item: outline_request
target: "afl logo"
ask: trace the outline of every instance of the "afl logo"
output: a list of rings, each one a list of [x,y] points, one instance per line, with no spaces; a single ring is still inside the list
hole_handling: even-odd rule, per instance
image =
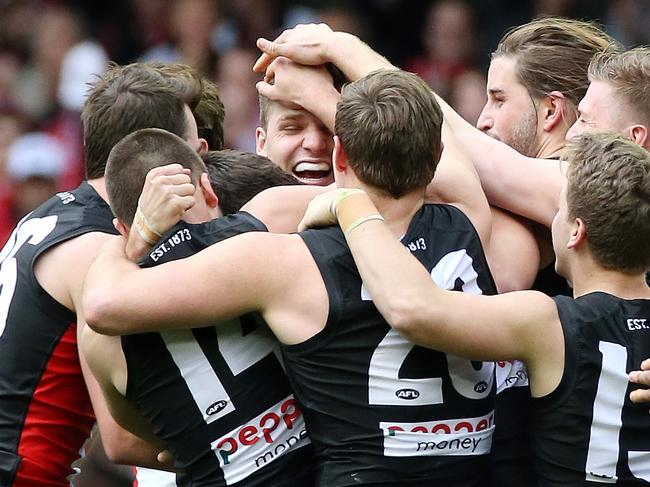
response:
[[[211,416],[218,413],[224,409],[227,405],[227,401],[225,400],[221,400],[216,402],[209,406],[206,410],[206,415]]]
[[[480,393],[482,393],[486,391],[488,386],[486,382],[484,381],[480,381],[482,382],[478,382],[474,387],[475,392]]]
[[[398,398],[406,400],[410,400],[417,399],[420,395],[419,391],[418,391],[414,389],[399,389],[401,390],[397,390],[395,394]]]

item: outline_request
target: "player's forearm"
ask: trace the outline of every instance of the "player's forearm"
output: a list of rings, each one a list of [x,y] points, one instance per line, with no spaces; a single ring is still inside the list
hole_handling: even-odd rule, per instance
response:
[[[549,227],[557,210],[557,203],[562,182],[562,176],[556,162],[529,158],[521,154],[507,145],[488,136],[467,122],[442,99],[435,95],[442,109],[446,122],[456,138],[462,145],[463,152],[467,155],[475,167],[489,203]]]
[[[129,314],[121,312],[123,310],[114,303],[135,298],[129,286],[131,282],[129,276],[134,272],[138,272],[138,266],[134,263],[127,259],[125,252],[125,239],[121,237],[116,237],[103,246],[95,260],[91,265],[85,279],[82,299],[86,322],[91,328],[99,333],[111,335],[120,334],[122,330],[120,327]]]
[[[355,81],[359,79],[373,71],[380,69],[398,69],[387,60],[386,58],[375,51],[357,37],[351,34],[340,32],[335,32],[333,36],[324,44],[325,48],[325,56],[328,60],[339,68],[350,81]]]

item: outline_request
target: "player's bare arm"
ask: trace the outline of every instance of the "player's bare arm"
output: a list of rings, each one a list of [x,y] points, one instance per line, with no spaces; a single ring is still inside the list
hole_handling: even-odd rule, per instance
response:
[[[327,302],[321,311],[314,296],[324,295],[324,284],[306,247],[299,236],[252,232],[222,241],[186,259],[171,262],[148,269],[141,269],[126,258],[123,238],[117,237],[106,243],[89,270],[84,289],[84,302],[87,322],[94,330],[104,334],[127,334],[178,328],[188,328],[224,322],[249,312],[260,311],[278,338],[283,343],[297,343],[303,341],[323,328],[327,314]]]
[[[39,282],[48,293],[65,306],[75,311],[77,318],[77,338],[81,337],[85,328],[84,314],[81,299],[82,284],[86,272],[95,255],[95,251],[112,236],[98,232],[91,232],[67,241],[54,247],[39,258],[34,269]],[[80,353],[81,368],[88,390],[100,431],[103,444],[107,454],[111,460],[126,464],[147,465],[159,469],[162,465],[157,462],[156,455],[160,449],[158,445],[148,442],[117,424],[110,415],[102,393],[84,358]]]
[[[377,53],[355,36],[342,32],[334,32],[325,24],[299,25],[291,29],[286,30],[277,38],[273,41],[261,38],[257,42],[257,46],[263,53],[258,59],[253,68],[255,72],[264,73],[275,57],[281,56],[289,58],[300,64],[311,65],[319,65],[327,63],[333,63],[343,72],[347,79],[354,81],[377,69],[396,69],[387,59]]]
[[[305,217],[310,226],[318,225],[318,221],[329,222],[336,215],[343,230],[361,275],[374,303],[387,321],[409,340],[422,345],[479,360],[520,359],[527,363],[534,381],[533,394],[540,397],[556,388],[562,375],[564,359],[564,347],[561,327],[554,301],[541,293],[527,291],[494,296],[483,296],[443,290],[437,287],[426,270],[392,234],[382,220],[372,217],[378,212],[366,194],[360,192],[337,200],[336,192],[320,196],[321,202],[311,205]]]
[[[490,203],[549,227],[557,210],[557,200],[563,178],[558,163],[528,158],[506,145],[487,136],[467,122],[442,99],[437,97],[446,119],[457,138],[462,141],[464,149],[476,167]],[[341,69],[349,79],[354,80],[376,69],[396,69],[389,62],[357,38],[349,34],[334,32],[322,24],[316,25],[311,24],[286,31],[273,42],[263,39],[258,40],[258,46],[264,53],[258,60],[254,69],[262,73],[269,65],[274,57],[285,56],[299,63],[312,65],[331,62]]]
[[[165,449],[165,445],[157,439],[148,423],[125,397],[127,376],[125,359],[121,347],[119,337],[99,335],[86,326],[78,338],[82,363],[87,369],[93,385],[105,400],[100,402],[98,421],[102,441],[106,441],[105,435],[114,436],[121,430],[127,431],[130,435],[121,435],[120,439],[126,442],[123,448],[129,452],[124,458],[122,452],[111,451],[109,458],[116,463],[123,463],[159,469],[168,468],[157,460],[158,453]]]
[[[488,136],[467,122],[440,97],[435,96],[441,107],[446,121],[458,140],[463,141],[463,149],[475,166],[490,204],[507,210],[549,227],[557,211],[557,204],[564,176],[559,161],[537,159],[526,157],[507,145]]]

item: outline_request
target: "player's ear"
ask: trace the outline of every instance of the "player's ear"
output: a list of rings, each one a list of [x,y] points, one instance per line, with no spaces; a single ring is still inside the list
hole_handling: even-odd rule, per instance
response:
[[[204,196],[207,205],[211,208],[217,207],[218,203],[218,197],[215,192],[211,184],[207,173],[202,173],[199,181],[199,185]]]
[[[567,243],[567,248],[575,248],[586,242],[587,238],[587,234],[585,222],[580,218],[576,218],[573,223],[571,233],[569,237],[569,241]]]
[[[564,121],[565,114],[567,113],[567,101],[563,93],[557,91],[553,91],[545,97],[542,105],[543,115],[544,115],[543,126],[544,131],[549,132],[560,123]]]
[[[267,156],[266,145],[266,135],[265,130],[261,127],[257,127],[255,132],[256,144],[256,151],[257,155]]]
[[[348,165],[348,157],[338,136],[334,136],[334,147],[332,157],[332,164],[335,171],[339,172],[343,172],[347,169]]]
[[[114,217],[113,221],[113,225],[120,235],[126,238],[128,238],[129,232],[129,227],[123,223],[120,219]]]
[[[644,125],[640,124],[630,126],[627,130],[628,132],[628,138],[638,145],[647,148],[650,143],[650,136],[648,127]]]
[[[203,138],[199,138],[199,147],[198,151],[197,151],[200,156],[204,155],[208,152],[209,148],[207,140]]]

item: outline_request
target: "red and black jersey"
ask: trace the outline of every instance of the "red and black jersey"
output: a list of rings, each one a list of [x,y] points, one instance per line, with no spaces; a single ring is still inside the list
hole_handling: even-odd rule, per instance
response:
[[[18,487],[38,485],[44,487],[68,487],[66,477],[72,473],[71,464],[79,455],[79,450],[89,434],[94,417],[80,368],[76,337],[76,318],[74,313],[52,298],[38,283],[34,273],[35,262],[42,253],[60,243],[89,232],[116,233],[112,223],[113,216],[109,207],[90,185],[84,182],[76,190],[57,194],[23,219],[17,226],[0,253],[0,485]]]

